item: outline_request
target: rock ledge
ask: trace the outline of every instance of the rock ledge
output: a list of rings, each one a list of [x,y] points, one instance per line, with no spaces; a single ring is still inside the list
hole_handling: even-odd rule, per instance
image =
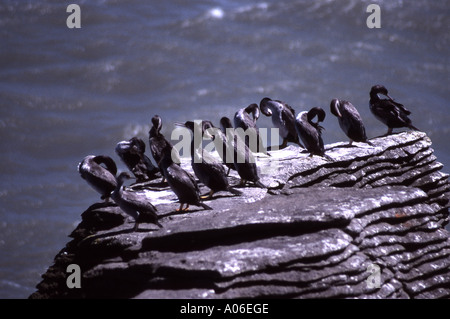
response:
[[[444,227],[449,221],[450,186],[442,165],[436,161],[429,138],[422,132],[405,132],[399,134],[373,139],[374,147],[359,143],[354,148],[342,143],[326,145],[327,153],[334,161],[316,157],[310,158],[294,146],[272,153],[272,158],[258,157],[263,182],[271,187],[267,190],[251,187],[240,188],[245,195],[237,197],[218,192],[208,204],[215,210],[205,211],[194,207],[190,212],[176,213],[175,196],[157,181],[131,186],[137,191],[145,193],[157,207],[164,229],[151,224],[141,224],[138,232],[132,233],[133,221],[112,204],[95,203],[82,214],[82,221],[70,236],[72,240],[59,253],[30,298],[349,298],[450,298],[450,234]],[[69,289],[66,284],[68,264],[78,264],[82,272],[81,289]],[[379,288],[368,282],[370,264],[380,268]],[[231,184],[237,184],[237,176],[231,173]],[[182,165],[189,168],[186,160]]]

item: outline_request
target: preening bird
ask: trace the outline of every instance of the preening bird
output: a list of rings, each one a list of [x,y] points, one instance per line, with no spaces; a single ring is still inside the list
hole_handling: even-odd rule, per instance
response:
[[[279,129],[279,134],[283,141],[279,148],[282,149],[286,147],[288,142],[295,143],[302,147],[303,147],[299,141],[298,135],[295,126],[295,110],[291,106],[284,102],[277,100],[273,100],[267,97],[266,97],[261,100],[260,105],[260,109],[263,114],[267,116],[271,116],[272,121],[273,125]]]
[[[388,90],[384,86],[380,85],[376,85],[371,88],[370,95],[370,109],[374,116],[388,127],[387,135],[392,134],[393,128],[407,127],[411,129],[419,131],[412,123],[408,116],[412,113],[401,104],[393,100],[388,94]],[[387,99],[380,99],[379,94],[383,95],[387,97]]]
[[[259,133],[259,130],[256,124],[257,119],[258,119],[260,114],[258,105],[254,103],[244,108],[240,109],[235,113],[234,120],[234,125],[236,131],[245,142],[246,144],[252,152],[260,152],[268,155],[266,148],[264,147],[262,139]],[[252,114],[252,117],[249,115]]]
[[[157,178],[156,174],[160,171],[158,168],[154,166],[150,159],[145,155],[145,144],[143,140],[137,137],[133,137],[128,141],[122,141],[117,144],[115,150],[117,154],[126,165],[136,178],[138,183]]]
[[[98,156],[92,155],[88,155],[80,162],[78,166],[78,170],[82,178],[96,191],[101,194],[101,199],[107,201],[109,200],[111,193],[115,189],[117,184],[115,176],[117,172],[117,167],[113,159],[107,156],[100,155]]]
[[[322,132],[324,128],[318,124],[325,119],[326,113],[322,108],[318,107],[314,107],[309,111],[304,111],[298,114],[295,124],[296,124],[296,129],[300,139],[305,147],[310,153],[310,156],[316,155],[323,156],[325,152],[324,145],[322,138]],[[312,121],[316,115],[318,119],[316,123]]]
[[[330,112],[338,118],[338,122],[341,128],[350,140],[350,146],[353,141],[358,142],[363,142],[368,144],[373,145],[367,138],[365,128],[361,117],[356,108],[350,102],[343,100],[333,99],[330,104]]]

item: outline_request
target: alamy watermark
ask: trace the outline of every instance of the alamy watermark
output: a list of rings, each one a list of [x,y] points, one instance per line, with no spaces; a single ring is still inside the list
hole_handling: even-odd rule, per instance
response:
[[[66,11],[68,13],[72,13],[67,17],[66,21],[66,24],[69,29],[80,28],[81,28],[81,9],[79,5],[75,4],[70,4],[69,6],[68,4]]]
[[[71,274],[67,277],[66,282],[67,287],[71,289],[76,288],[81,288],[81,269],[79,265],[75,264],[71,264],[67,266],[66,271],[66,272]]]
[[[372,13],[367,17],[366,22],[367,27],[371,29],[376,28],[381,28],[381,9],[379,5],[375,4],[369,4],[366,9],[366,13]]]

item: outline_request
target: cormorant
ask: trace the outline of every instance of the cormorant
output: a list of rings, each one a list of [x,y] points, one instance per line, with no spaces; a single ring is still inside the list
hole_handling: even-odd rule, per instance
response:
[[[368,145],[373,145],[367,138],[365,128],[361,117],[356,108],[350,102],[343,100],[333,99],[330,104],[330,112],[338,118],[338,122],[341,128],[350,140],[350,145],[354,142],[362,142],[370,144]]]
[[[262,113],[266,116],[271,116],[273,125],[279,129],[279,133],[283,141],[279,148],[282,149],[286,147],[288,142],[292,142],[297,144],[302,147],[303,147],[299,141],[298,135],[295,126],[295,110],[291,106],[284,102],[277,100],[273,100],[267,97],[266,97],[261,100],[260,105],[260,109]]]
[[[80,162],[78,166],[78,170],[82,178],[86,180],[89,185],[100,194],[102,200],[108,201],[117,184],[115,176],[117,172],[117,167],[113,159],[107,156],[99,155],[100,156],[88,155]],[[104,168],[101,164],[105,164]]]
[[[117,185],[111,196],[112,198],[126,214],[130,215],[135,221],[135,225],[132,231],[136,231],[140,222],[149,222],[155,224],[161,228],[163,227],[158,220],[159,218],[156,212],[158,210],[148,201],[147,197],[138,194],[132,191],[127,190],[122,186],[125,180],[133,178],[126,172],[122,172],[117,178]]]
[[[159,164],[170,187],[177,196],[181,205],[177,211],[185,210],[184,211],[188,210],[190,204],[203,207],[205,209],[212,210],[212,208],[200,201],[199,188],[193,176],[187,172],[179,165],[174,163],[172,159],[172,150],[167,147],[163,149],[161,156],[163,156],[158,164]],[[187,206],[183,209],[184,203]]]
[[[263,184],[261,183],[257,168],[256,161],[251,151],[248,147],[233,130],[230,119],[226,117],[222,117],[220,121],[223,136],[226,136],[225,142],[231,146],[232,156],[235,168],[241,178],[241,185],[243,185],[248,181],[255,183],[256,186],[263,188],[268,188]]]
[[[408,116],[412,113],[401,104],[394,101],[388,94],[388,90],[384,86],[380,85],[376,85],[371,88],[370,95],[370,109],[374,116],[388,127],[387,135],[392,134],[393,128],[407,127],[411,129],[419,131],[412,123]],[[385,95],[388,99],[380,99],[379,94]]]
[[[318,107],[314,107],[309,111],[304,111],[298,114],[295,124],[296,124],[296,129],[300,139],[305,147],[310,153],[310,156],[316,155],[323,156],[325,151],[323,141],[321,136],[323,127],[318,124],[325,119],[326,113],[322,108]],[[312,120],[316,115],[318,119],[317,123],[312,121]]]
[[[211,190],[208,196],[203,198],[211,198],[214,193],[220,191],[228,191],[235,195],[241,195],[243,193],[231,187],[225,172],[224,166],[220,163],[216,161],[214,157],[205,150],[202,147],[203,136],[208,129],[214,129],[214,127],[210,121],[202,121],[202,123],[188,121],[184,123],[177,123],[178,126],[185,127],[189,129],[193,134],[191,145],[191,164],[194,172],[198,179]]]
[[[250,148],[252,152],[260,152],[269,155],[264,145],[257,126],[256,127],[256,122],[260,115],[258,104],[254,103],[246,107],[239,110],[235,113],[234,120],[234,124],[236,132],[240,135],[241,139],[245,136],[245,141],[246,145]],[[253,115],[250,118],[250,112]],[[238,130],[240,127],[243,131]]]
[[[152,156],[157,164],[163,175],[163,181],[164,179],[164,171],[160,165],[161,160],[163,151],[167,148],[171,151],[174,159],[174,163],[179,166],[180,160],[178,152],[174,149],[172,144],[167,140],[161,132],[162,124],[162,119],[156,114],[152,119],[152,127],[149,132],[149,143]]]
[[[137,137],[133,137],[128,141],[122,141],[117,144],[115,150],[117,154],[126,165],[136,178],[138,183],[142,182],[156,178],[156,175],[159,169],[153,165],[151,161],[145,154],[145,144],[143,140]]]

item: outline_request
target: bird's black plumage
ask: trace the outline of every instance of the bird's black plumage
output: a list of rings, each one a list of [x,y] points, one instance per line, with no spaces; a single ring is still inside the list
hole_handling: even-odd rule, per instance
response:
[[[117,178],[117,185],[111,196],[116,203],[125,213],[129,215],[134,219],[135,223],[133,230],[136,231],[140,222],[149,222],[155,224],[161,228],[163,227],[158,220],[159,218],[156,212],[157,210],[150,202],[146,196],[142,195],[130,190],[127,190],[122,186],[125,180],[132,178],[127,172],[122,172]]]
[[[224,166],[220,163],[207,151],[202,146],[203,137],[208,130],[214,130],[214,127],[210,121],[195,122],[191,121],[188,121],[183,124],[181,123],[177,124],[187,128],[194,134],[191,143],[191,165],[195,174],[199,180],[201,182],[212,190],[211,191],[208,197],[209,199],[215,192],[222,191],[228,191],[234,194],[239,195],[243,193],[230,187],[226,172]]]
[[[163,175],[164,175],[164,171],[160,165],[161,159],[162,159],[162,155],[167,149],[171,152],[174,160],[172,161],[179,166],[180,160],[178,152],[174,149],[172,144],[167,140],[161,132],[162,126],[162,120],[160,116],[156,115],[151,119],[152,127],[149,132],[149,140],[150,150],[153,158],[157,164]]]
[[[370,109],[374,116],[388,127],[388,131],[386,135],[392,134],[393,128],[407,127],[414,130],[420,130],[413,126],[412,122],[408,116],[412,113],[401,104],[393,100],[388,94],[388,90],[384,86],[380,85],[376,85],[371,88],[370,95],[370,99],[369,103]],[[384,95],[388,99],[381,99],[378,94]]]
[[[267,154],[267,151],[264,145],[257,126],[256,122],[259,117],[260,112],[259,107],[255,102],[245,108],[239,109],[235,114],[234,119],[234,123],[235,131],[245,142],[252,152],[259,152]]]
[[[326,113],[322,108],[318,107],[313,107],[310,111],[306,112],[306,111],[299,113],[296,119],[296,129],[300,139],[305,147],[310,153],[310,156],[315,155],[324,156],[325,151],[324,146],[322,138],[322,133],[323,127],[318,124],[325,119]],[[317,122],[313,122],[312,119],[317,116],[318,119]]]
[[[186,204],[187,206],[184,210],[188,209],[189,205],[194,205],[203,207],[205,209],[213,209],[200,201],[199,188],[193,176],[187,172],[179,165],[173,162],[172,156],[172,152],[170,148],[165,148],[161,155],[162,157],[159,164],[170,187],[177,196],[179,200],[180,204],[179,210],[183,210],[183,205]]]
[[[248,181],[252,182],[259,187],[266,188],[266,186],[261,183],[257,167],[256,160],[251,151],[244,141],[235,133],[232,127],[231,122],[227,117],[223,117],[220,122],[223,136],[225,137],[225,141],[230,149],[232,153],[233,161],[235,168],[239,175],[241,179],[241,184],[244,184]]]
[[[78,170],[82,178],[96,191],[101,194],[101,199],[107,200],[111,197],[111,192],[115,189],[117,184],[115,176],[117,172],[117,167],[113,159],[107,156],[100,155],[98,156],[92,155],[88,155],[80,162],[78,166]]]
[[[303,147],[299,141],[298,135],[296,131],[295,124],[295,112],[293,108],[285,102],[278,100],[273,100],[267,97],[266,97],[261,100],[260,105],[260,109],[263,114],[267,116],[271,116],[273,125],[279,129],[280,136],[283,140],[282,144],[278,147],[281,149],[287,146],[287,143],[290,142],[295,143]]]
[[[133,173],[137,180],[137,182],[143,182],[147,180],[151,180],[157,177],[156,173],[160,172],[158,168],[154,166],[150,159],[145,155],[145,144],[143,140],[137,137],[133,137],[128,141],[122,141],[117,144],[115,150],[117,154],[126,165],[131,172]]]
[[[359,113],[352,103],[344,100],[333,99],[330,104],[330,112],[338,118],[338,122],[341,128],[350,140],[350,145],[353,141],[358,142],[363,142],[371,144],[368,140],[363,122],[361,117]]]

